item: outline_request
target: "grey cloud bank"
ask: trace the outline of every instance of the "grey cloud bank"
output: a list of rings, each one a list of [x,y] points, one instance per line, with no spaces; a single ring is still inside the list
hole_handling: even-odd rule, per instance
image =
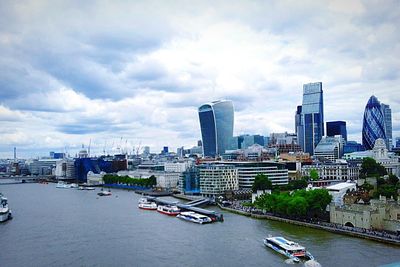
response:
[[[29,1],[23,2],[3,1],[0,6],[0,157],[11,157],[13,146],[21,147],[25,156],[35,155],[36,151],[73,149],[93,139],[93,151],[102,152],[105,143],[117,143],[122,136],[132,148],[141,141],[157,152],[164,144],[173,147],[194,145],[200,136],[197,108],[202,103],[221,98],[233,100],[235,108],[235,133],[253,133],[268,134],[273,131],[294,131],[294,114],[296,106],[301,103],[303,83],[322,81],[324,89],[325,120],[347,120],[350,140],[361,140],[362,115],[369,96],[373,94],[392,108],[394,137],[400,136],[400,58],[400,8],[397,1],[303,1],[299,3],[291,1],[236,1],[215,1],[191,3],[180,1],[169,3],[158,1],[111,2],[99,1],[96,5],[74,1]]]

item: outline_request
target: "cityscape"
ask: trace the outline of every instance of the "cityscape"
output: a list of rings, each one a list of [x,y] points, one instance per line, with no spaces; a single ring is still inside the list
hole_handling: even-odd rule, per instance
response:
[[[64,2],[57,3],[25,1],[0,3],[0,12],[8,15],[1,19],[0,38],[1,67],[0,95],[0,261],[7,266],[167,266],[286,266],[291,263],[306,266],[400,266],[400,120],[399,59],[394,56],[399,49],[400,35],[398,29],[400,7],[396,1],[388,3],[329,1],[326,7],[312,0],[303,6],[287,1],[270,3],[240,1],[234,4],[223,1],[190,5],[184,2],[99,2],[97,7]],[[288,6],[294,9],[290,17],[286,12]],[[66,14],[65,21],[55,14]],[[349,38],[340,42],[333,38]]]

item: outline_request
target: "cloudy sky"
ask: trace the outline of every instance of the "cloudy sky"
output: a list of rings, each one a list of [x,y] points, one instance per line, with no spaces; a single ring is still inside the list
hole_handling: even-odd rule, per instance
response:
[[[51,150],[75,154],[82,144],[88,145],[91,139],[92,154],[97,154],[104,150],[110,153],[120,148],[131,151],[140,144],[150,146],[152,151],[159,151],[165,144],[175,150],[178,146],[192,147],[200,137],[197,107],[202,103],[218,99],[232,99],[235,107],[235,134],[249,133],[267,135],[272,132],[294,131],[294,111],[302,100],[302,84],[323,81],[325,121],[346,120],[350,139],[360,141],[363,111],[368,98],[373,94],[392,108],[394,137],[400,136],[400,26],[400,6],[399,1],[162,1],[36,1],[0,1],[0,157],[12,157],[12,149],[16,146],[20,157],[45,155]]]

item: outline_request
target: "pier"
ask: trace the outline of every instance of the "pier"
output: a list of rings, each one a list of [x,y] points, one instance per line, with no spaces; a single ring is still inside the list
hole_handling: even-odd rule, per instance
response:
[[[199,208],[199,206],[205,205],[213,203],[211,199],[207,198],[204,198],[192,201],[185,204],[180,203],[177,201],[170,201],[154,197],[148,196],[144,196],[144,198],[146,198],[150,201],[157,203],[157,205],[174,205],[181,209],[181,210],[188,211],[192,211],[209,217],[214,221],[218,221],[222,222],[223,220],[223,215],[215,211]]]

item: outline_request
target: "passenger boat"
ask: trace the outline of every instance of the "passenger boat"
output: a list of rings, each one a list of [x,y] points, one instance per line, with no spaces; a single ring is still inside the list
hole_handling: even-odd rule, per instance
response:
[[[12,218],[11,210],[10,210],[8,206],[8,202],[7,198],[3,197],[2,193],[1,195],[0,193],[0,222],[3,222],[8,220]]]
[[[210,217],[190,211],[191,212],[182,212],[176,216],[178,217],[178,218],[192,222],[201,224],[208,223],[212,222],[212,219]]]
[[[176,206],[166,206],[160,205],[157,207],[157,211],[163,214],[165,214],[171,216],[175,216],[179,214],[180,213],[180,209]]]
[[[149,201],[145,198],[141,198],[140,200],[139,198],[138,204],[138,208],[146,210],[157,210],[157,204],[155,202],[151,202]]]
[[[308,251],[306,251],[305,247],[299,245],[299,244],[281,237],[268,237],[264,239],[264,244],[268,247],[287,257],[295,262],[300,262],[300,259],[311,260],[315,259],[314,258]]]
[[[98,193],[97,194],[97,195],[102,196],[111,196],[112,195],[111,191],[102,191]]]

